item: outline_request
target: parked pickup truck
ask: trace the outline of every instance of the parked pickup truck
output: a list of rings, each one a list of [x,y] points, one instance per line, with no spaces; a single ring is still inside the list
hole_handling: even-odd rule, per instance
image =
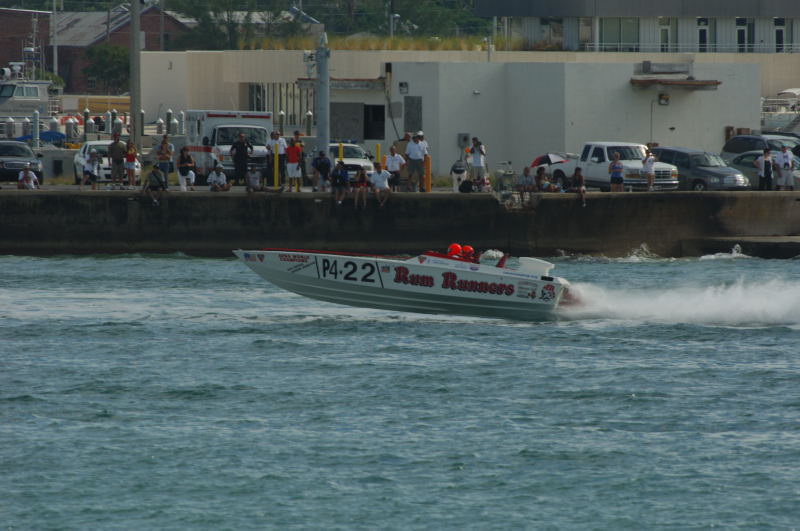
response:
[[[610,191],[610,175],[608,171],[608,167],[612,160],[615,152],[619,152],[620,158],[624,165],[626,189],[647,190],[648,185],[646,176],[642,172],[643,166],[642,161],[645,156],[646,148],[643,144],[620,142],[588,142],[584,146],[579,159],[568,158],[563,163],[555,164],[550,168],[553,181],[563,186],[567,185],[576,167],[581,167],[585,178],[586,186],[597,187],[604,191]],[[659,190],[674,190],[678,188],[678,169],[673,165],[658,162],[654,164],[655,177],[655,188]]]

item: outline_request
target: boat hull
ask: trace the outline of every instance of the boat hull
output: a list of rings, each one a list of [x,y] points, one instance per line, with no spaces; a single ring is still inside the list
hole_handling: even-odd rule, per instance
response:
[[[526,320],[539,320],[551,318],[568,285],[563,279],[519,272],[490,266],[423,256],[402,260],[301,251],[266,250],[252,251],[236,250],[235,254],[258,275],[280,288],[317,300],[359,307],[383,309],[389,311],[461,315]]]

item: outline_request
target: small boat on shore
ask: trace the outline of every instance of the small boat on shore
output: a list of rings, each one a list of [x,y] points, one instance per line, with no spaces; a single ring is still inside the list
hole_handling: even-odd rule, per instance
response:
[[[548,275],[554,264],[539,259],[523,257],[513,261],[514,267],[510,267],[507,254],[489,258],[486,252],[480,261],[430,251],[408,259],[306,250],[284,249],[240,250],[233,253],[262,278],[283,289],[314,299],[351,306],[420,313],[459,315],[526,320],[552,319],[558,307],[570,303],[569,284],[565,279]]]

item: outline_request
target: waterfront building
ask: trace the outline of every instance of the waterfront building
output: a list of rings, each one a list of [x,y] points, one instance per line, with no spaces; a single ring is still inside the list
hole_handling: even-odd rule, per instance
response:
[[[660,0],[656,3],[631,0],[568,0],[546,1],[512,0],[476,0],[475,13],[481,16],[511,18],[511,25],[522,38],[527,48],[591,51],[686,53],[779,53],[800,52],[800,3],[795,0]]]

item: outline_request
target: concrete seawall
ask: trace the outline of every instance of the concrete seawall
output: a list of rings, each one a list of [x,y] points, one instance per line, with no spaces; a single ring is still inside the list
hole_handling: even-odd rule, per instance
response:
[[[800,193],[787,192],[651,193],[591,193],[584,209],[572,194],[539,195],[528,209],[508,210],[487,194],[396,194],[383,209],[371,199],[367,210],[354,210],[351,201],[336,207],[327,193],[257,194],[194,192],[189,193],[171,192],[157,208],[133,192],[111,191],[0,191],[0,253],[33,255],[150,252],[177,252],[206,256],[230,256],[231,249],[273,247],[305,248],[380,253],[414,253],[428,249],[441,249],[453,241],[468,242],[477,248],[499,248],[519,255],[552,256],[560,252],[624,256],[644,243],[661,256],[695,255],[734,245],[727,238],[793,237],[800,235]]]

